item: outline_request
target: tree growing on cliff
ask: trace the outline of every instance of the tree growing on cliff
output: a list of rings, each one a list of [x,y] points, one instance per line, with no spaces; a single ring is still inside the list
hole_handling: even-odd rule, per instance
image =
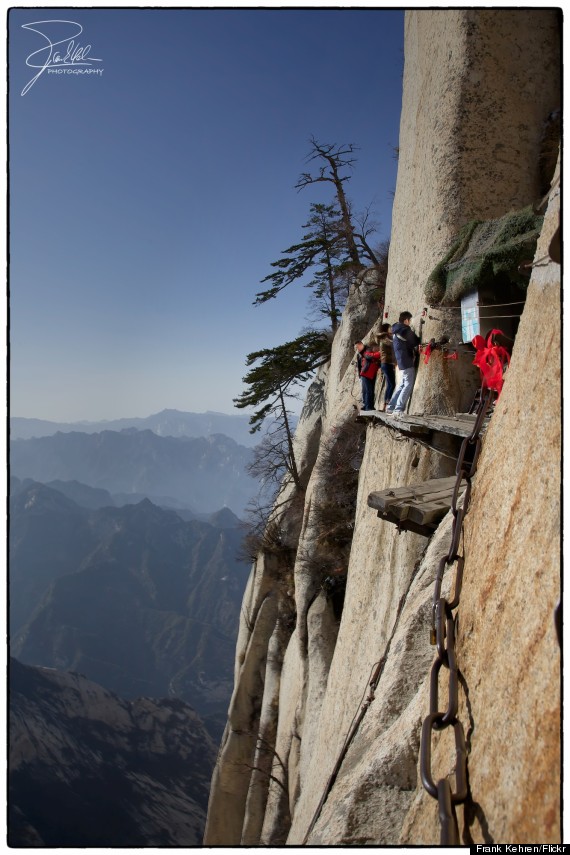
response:
[[[288,407],[288,401],[296,396],[296,391],[300,384],[304,383],[319,366],[326,363],[330,357],[330,339],[325,333],[313,330],[307,332],[290,342],[271,348],[267,348],[248,354],[246,361],[247,366],[253,366],[242,380],[250,387],[234,400],[235,408],[258,407],[250,417],[251,433],[259,431],[266,418],[273,417],[272,427],[256,450],[251,468],[251,473],[273,482],[280,482],[284,473],[288,473],[297,487],[301,487],[293,446],[292,414]]]
[[[371,245],[370,238],[378,228],[371,215],[371,205],[360,214],[353,214],[352,205],[345,192],[344,185],[351,176],[342,173],[357,160],[352,155],[356,149],[353,144],[341,146],[320,143],[313,137],[311,141],[312,149],[308,156],[309,161],[322,160],[315,174],[304,172],[296,185],[297,189],[321,182],[333,183],[336,197],[336,204],[311,203],[309,220],[303,225],[304,232],[302,240],[284,250],[281,258],[270,265],[275,270],[263,279],[261,283],[269,283],[269,287],[257,293],[254,305],[260,305],[276,297],[282,290],[311,272],[314,277],[304,286],[312,290],[312,322],[326,316],[335,334],[350,284],[356,273],[369,264],[378,267],[381,263],[378,253]]]
[[[369,209],[356,225],[352,214],[350,202],[345,192],[344,185],[350,178],[350,174],[343,174],[346,170],[350,170],[356,161],[354,154],[358,149],[353,143],[342,145],[320,143],[314,136],[310,138],[311,149],[307,157],[307,162],[317,162],[317,173],[303,172],[295,186],[299,190],[316,183],[327,182],[333,185],[340,213],[341,226],[351,264],[355,272],[364,266],[362,257],[373,264],[378,263],[368,241]]]
[[[368,205],[362,212],[353,216],[352,213],[352,206],[348,206],[354,223],[354,232],[355,238],[361,248],[364,255],[375,267],[381,264],[381,260],[378,254],[378,251],[373,249],[368,240],[370,236],[376,233],[378,229],[378,225],[372,218],[372,205]]]
[[[273,299],[285,288],[301,278],[310,271],[314,271],[313,278],[304,286],[311,289],[313,306],[319,318],[326,317],[330,323],[333,334],[336,332],[346,295],[345,281],[342,275],[350,261],[345,233],[339,210],[334,205],[312,204],[310,208],[310,219],[303,225],[304,233],[302,241],[284,250],[283,257],[270,265],[277,269],[261,281],[271,283],[269,288],[257,294],[254,305],[259,305]]]

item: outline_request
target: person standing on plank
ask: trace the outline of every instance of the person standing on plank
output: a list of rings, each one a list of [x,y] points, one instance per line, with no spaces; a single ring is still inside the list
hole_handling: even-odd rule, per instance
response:
[[[361,379],[363,406],[363,411],[370,411],[374,410],[374,397],[376,376],[380,366],[381,352],[372,352],[369,347],[361,341],[355,342],[355,350],[357,354],[357,366],[358,374]]]
[[[384,376],[386,385],[384,399],[380,408],[381,412],[385,411],[395,389],[395,369],[396,361],[394,353],[392,338],[392,329],[391,325],[387,323],[382,323],[378,339],[380,355],[381,355],[381,371]]]
[[[399,315],[399,322],[392,325],[394,354],[401,374],[399,382],[389,402],[386,412],[398,414],[403,413],[412,391],[415,374],[415,355],[420,339],[410,327],[412,316],[411,312],[405,311]]]

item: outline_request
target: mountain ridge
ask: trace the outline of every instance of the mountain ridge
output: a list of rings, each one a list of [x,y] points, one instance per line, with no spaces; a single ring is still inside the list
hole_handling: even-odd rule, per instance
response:
[[[14,416],[10,417],[10,434],[12,439],[28,439],[52,435],[59,431],[65,433],[72,432],[97,433],[106,430],[134,429],[139,430],[149,429],[158,435],[196,438],[217,433],[230,437],[240,444],[252,447],[259,441],[259,437],[249,433],[249,416],[241,414],[227,414],[210,411],[195,413],[168,408],[145,417],[129,417],[107,420],[85,420],[74,422],[49,420]]]
[[[141,698],[125,700],[80,674],[27,666],[11,658],[9,669],[10,684],[9,807],[9,842],[10,847],[41,846],[69,847],[160,846],[197,846],[201,841],[207,799],[209,773],[215,759],[215,746],[198,714],[182,700]]]
[[[233,654],[242,595],[249,569],[236,558],[242,537],[239,521],[228,508],[213,515],[213,522],[194,519],[185,522],[175,511],[163,509],[147,501],[121,507],[85,508],[50,487],[32,481],[12,496],[10,508],[10,622],[12,653],[26,664],[76,670],[128,699],[141,694],[182,697],[204,715],[219,715],[227,705],[233,684]]]
[[[86,433],[79,431],[61,432],[39,438],[11,440],[10,459],[11,474],[22,480],[28,478],[41,483],[76,481],[93,488],[106,490],[111,494],[139,494],[143,497],[166,498],[195,513],[212,513],[227,505],[239,516],[258,490],[258,481],[246,472],[254,454],[251,449],[222,434],[212,434],[207,437],[162,437],[150,430],[136,431],[127,429],[120,432],[107,430],[96,433]]]

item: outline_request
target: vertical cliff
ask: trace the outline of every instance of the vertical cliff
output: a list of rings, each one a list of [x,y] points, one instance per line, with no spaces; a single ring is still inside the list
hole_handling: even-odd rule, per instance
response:
[[[273,537],[256,559],[245,596],[236,656],[235,687],[212,785],[205,842],[209,844],[432,844],[440,841],[436,802],[422,789],[418,766],[421,724],[429,709],[429,674],[435,652],[429,640],[433,586],[437,565],[448,550],[452,521],[449,513],[431,537],[398,530],[367,506],[369,493],[453,474],[455,446],[438,453],[385,426],[354,426],[359,392],[352,363],[354,341],[367,333],[371,340],[380,320],[372,297],[373,275],[365,274],[354,283],[329,363],[310,388],[296,437],[303,489],[285,488],[272,517]],[[461,676],[459,714],[467,736],[469,793],[456,813],[463,842],[559,841],[559,655],[553,613],[559,598],[560,316],[560,269],[548,250],[559,220],[557,186],[550,152],[546,212],[505,385],[486,433],[464,532],[465,571],[457,629],[457,654]],[[386,302],[389,321],[409,309],[424,341],[446,335],[455,346],[461,339],[460,311],[433,308],[420,323],[427,279],[466,222],[490,220],[537,202],[544,190],[545,123],[560,101],[559,19],[553,10],[476,10],[414,11],[406,14],[404,90]],[[419,367],[409,412],[450,415],[467,409],[480,379],[469,358],[446,361],[438,354]],[[339,449],[349,447],[359,470],[349,562],[327,539],[323,521],[338,490]],[[329,780],[365,693],[373,668],[381,662],[377,690],[332,784]],[[432,767],[437,778],[453,773],[455,753],[446,733],[434,741]],[[326,561],[327,547],[339,561],[336,571]],[[452,586],[449,572],[444,579],[444,593]]]

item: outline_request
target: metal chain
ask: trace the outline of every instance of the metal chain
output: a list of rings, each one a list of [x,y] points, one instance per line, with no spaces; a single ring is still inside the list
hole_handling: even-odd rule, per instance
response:
[[[458,552],[465,516],[468,512],[471,499],[472,479],[476,471],[482,443],[481,433],[486,415],[494,398],[494,391],[482,389],[473,430],[463,441],[456,465],[456,478],[451,505],[453,516],[451,543],[447,554],[441,558],[436,575],[433,597],[430,643],[436,645],[437,655],[430,672],[430,710],[422,725],[420,756],[420,771],[422,783],[427,792],[438,801],[441,845],[460,845],[459,834],[454,806],[467,800],[467,755],[463,725],[457,717],[459,705],[459,675],[456,656],[456,617],[452,612],[459,604],[462,584],[465,555]],[[434,782],[431,767],[431,747],[432,731],[441,731],[451,726],[454,732],[456,753],[455,772],[455,791],[446,777]],[[441,590],[445,568],[456,564],[453,597],[450,601],[441,595]],[[442,666],[448,670],[447,708],[443,711],[439,708],[439,676]],[[462,507],[459,506],[459,495],[464,489]]]

